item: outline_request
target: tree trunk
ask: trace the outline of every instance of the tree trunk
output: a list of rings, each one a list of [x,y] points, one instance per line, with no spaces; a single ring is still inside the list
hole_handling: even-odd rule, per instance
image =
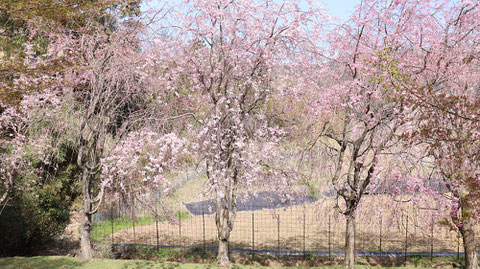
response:
[[[80,227],[80,236],[81,254],[81,258],[84,259],[91,259],[94,257],[94,253],[91,242],[90,235],[92,223],[91,218],[92,220],[92,215],[85,211],[83,212],[82,213],[82,221]]]
[[[230,267],[231,263],[230,263],[228,255],[229,243],[227,239],[219,239],[218,251],[217,260],[217,264],[222,267]]]
[[[82,179],[83,187],[83,198],[84,206],[82,214],[82,218],[80,228],[80,236],[81,258],[84,259],[91,259],[94,257],[94,253],[90,237],[90,234],[92,226],[92,216],[91,212],[92,208],[91,198],[90,200],[91,194],[90,182],[89,179],[88,172],[83,171]]]
[[[228,205],[224,199],[217,198],[216,211],[216,223],[218,234],[218,245],[217,264],[222,267],[230,267],[231,263],[228,256],[229,248],[229,239],[231,228],[229,224],[230,213]]]
[[[465,218],[462,225],[459,229],[463,239],[463,243],[465,252],[465,269],[478,269],[478,261],[476,245],[476,236],[475,231],[470,219]]]
[[[355,216],[356,215],[352,214],[347,216],[346,228],[346,232],[345,253],[345,266],[352,269],[354,268],[355,260]]]

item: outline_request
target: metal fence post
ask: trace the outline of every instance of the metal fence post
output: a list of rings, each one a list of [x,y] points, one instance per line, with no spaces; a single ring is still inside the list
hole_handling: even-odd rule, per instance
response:
[[[380,232],[379,230],[380,233],[379,244],[380,257],[381,261],[383,258],[382,243],[382,228],[383,220],[381,217],[380,222],[380,230],[379,228]]]
[[[415,210],[415,214],[414,227],[414,238],[413,238],[414,240],[413,244],[416,245],[417,243],[417,233],[418,219],[418,215],[417,210]]]
[[[158,210],[156,205],[155,210],[155,217],[156,233],[156,248],[158,252],[159,249],[159,239],[158,222]]]
[[[331,217],[329,214],[328,219],[328,256],[330,260],[331,257]]]
[[[202,218],[203,234],[203,248],[204,252],[206,250],[206,246],[205,231],[205,214],[204,214],[205,209],[203,206],[202,213]]]
[[[460,256],[460,235],[458,231],[457,233],[457,260],[459,260]]]
[[[111,211],[111,240],[112,248],[113,250],[114,240],[114,211],[113,213],[114,209],[114,204],[112,204]]]
[[[355,227],[359,227],[358,228],[355,235],[356,242],[355,247],[356,245],[356,251],[359,252],[364,251],[365,243],[365,238],[361,237],[363,236],[363,232],[362,228],[364,228],[363,224],[356,216],[355,221]],[[358,244],[358,248],[357,246]]]
[[[182,220],[181,215],[179,210],[178,214],[179,224],[179,245],[182,246]]]
[[[136,244],[136,240],[135,225],[135,219],[132,219],[133,236],[133,243]]]
[[[304,206],[303,215],[303,254],[305,258],[306,252],[306,231],[305,233],[306,229],[306,217],[305,208]]]
[[[433,217],[432,215],[431,231],[431,245],[430,258],[432,262],[433,260],[433,252],[434,244],[433,240],[434,240],[433,238],[434,234],[433,236],[434,232],[434,224]]]
[[[361,235],[363,235],[362,228],[363,227],[364,230],[365,228],[366,227],[362,226],[363,224],[364,223],[360,223],[359,228],[358,238],[357,242],[360,241],[359,244],[358,252],[359,251],[365,251],[366,239],[367,238],[362,238]]]
[[[252,257],[254,257],[255,251],[255,241],[254,226],[254,213],[252,210]]]
[[[405,230],[406,228],[405,235],[405,263],[407,262],[407,258],[408,242],[408,223],[409,219],[407,214],[406,216],[406,223]]]
[[[277,250],[279,253],[280,249],[280,213],[277,217]]]
[[[134,244],[136,244],[136,240],[135,227],[135,209],[133,201],[132,203],[132,220],[133,236],[133,240]]]

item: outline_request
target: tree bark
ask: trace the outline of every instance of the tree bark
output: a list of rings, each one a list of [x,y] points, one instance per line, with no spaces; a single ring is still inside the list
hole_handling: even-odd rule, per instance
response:
[[[91,259],[94,257],[94,253],[91,242],[90,235],[92,223],[91,218],[92,220],[92,215],[85,211],[83,212],[82,213],[82,222],[80,226],[80,236],[81,254],[81,258],[86,260]]]
[[[347,215],[346,230],[346,234],[345,253],[345,266],[352,269],[354,268],[355,260],[355,216],[356,215],[352,214],[351,215]]]
[[[479,269],[478,262],[477,252],[476,245],[476,236],[473,223],[472,224],[470,219],[466,218],[463,221],[462,225],[459,229],[462,236],[465,253],[465,269]]]
[[[230,219],[230,214],[228,204],[224,199],[217,198],[216,213],[216,223],[218,234],[218,245],[217,264],[222,267],[230,267],[231,263],[228,256],[229,248],[229,239],[231,230]]]
[[[94,256],[94,252],[91,241],[90,234],[92,226],[92,216],[91,212],[92,208],[92,203],[90,198],[91,196],[91,190],[88,173],[84,171],[82,177],[83,177],[82,181],[83,189],[83,198],[84,206],[82,214],[82,219],[81,224],[79,228],[80,237],[81,257],[83,259],[92,259]]]
[[[217,260],[217,264],[222,267],[230,267],[231,263],[229,260],[228,254],[229,244],[228,239],[222,238],[224,239],[219,239],[218,251]]]

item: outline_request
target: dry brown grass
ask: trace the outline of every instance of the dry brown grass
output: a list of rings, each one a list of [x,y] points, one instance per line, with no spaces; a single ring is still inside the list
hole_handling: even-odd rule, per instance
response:
[[[345,238],[345,222],[342,216],[333,211],[333,199],[326,199],[312,204],[276,209],[266,209],[255,211],[243,211],[238,213],[231,236],[231,244],[233,248],[278,250],[317,251],[342,251]],[[357,217],[357,232],[356,251],[380,251],[380,235],[381,237],[382,251],[404,251],[406,245],[409,252],[430,252],[432,244],[434,252],[456,252],[459,243],[456,232],[451,231],[449,227],[438,223],[434,223],[432,238],[431,211],[416,209],[406,204],[400,204],[393,209],[388,196],[367,196]],[[158,239],[160,245],[193,246],[216,246],[216,229],[213,213],[183,219],[178,223],[158,222]],[[135,227],[135,237],[133,227],[115,232],[114,237],[115,243],[157,244],[156,223]]]

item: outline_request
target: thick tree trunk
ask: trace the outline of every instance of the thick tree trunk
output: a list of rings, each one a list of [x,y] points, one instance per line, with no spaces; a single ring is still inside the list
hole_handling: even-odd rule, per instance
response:
[[[82,217],[81,224],[79,228],[80,237],[81,257],[83,259],[92,259],[94,256],[94,252],[91,241],[90,236],[92,225],[92,217],[91,210],[92,212],[91,192],[90,183],[88,173],[89,172],[83,171],[82,179],[83,189],[83,197],[84,207],[82,213]]]
[[[479,269],[478,262],[477,252],[476,245],[476,236],[473,224],[472,224],[470,219],[464,219],[462,225],[459,229],[463,239],[463,243],[465,252],[465,269]]]
[[[217,264],[222,267],[230,267],[231,263],[228,256],[229,250],[229,241],[230,233],[232,229],[231,225],[232,221],[227,202],[221,198],[217,198],[216,213],[216,223],[218,234],[218,245]]]
[[[85,211],[83,212],[82,213],[82,221],[80,227],[80,238],[81,254],[81,258],[84,259],[91,259],[94,257],[94,253],[91,242],[90,235],[92,223],[91,218],[92,220],[92,215]]]
[[[346,232],[345,253],[345,266],[348,268],[354,268],[355,260],[355,216],[356,215],[352,214],[347,216],[346,228]]]
[[[228,239],[219,239],[218,251],[217,260],[217,264],[222,267],[230,267],[231,264],[229,260],[228,254],[229,244]]]

